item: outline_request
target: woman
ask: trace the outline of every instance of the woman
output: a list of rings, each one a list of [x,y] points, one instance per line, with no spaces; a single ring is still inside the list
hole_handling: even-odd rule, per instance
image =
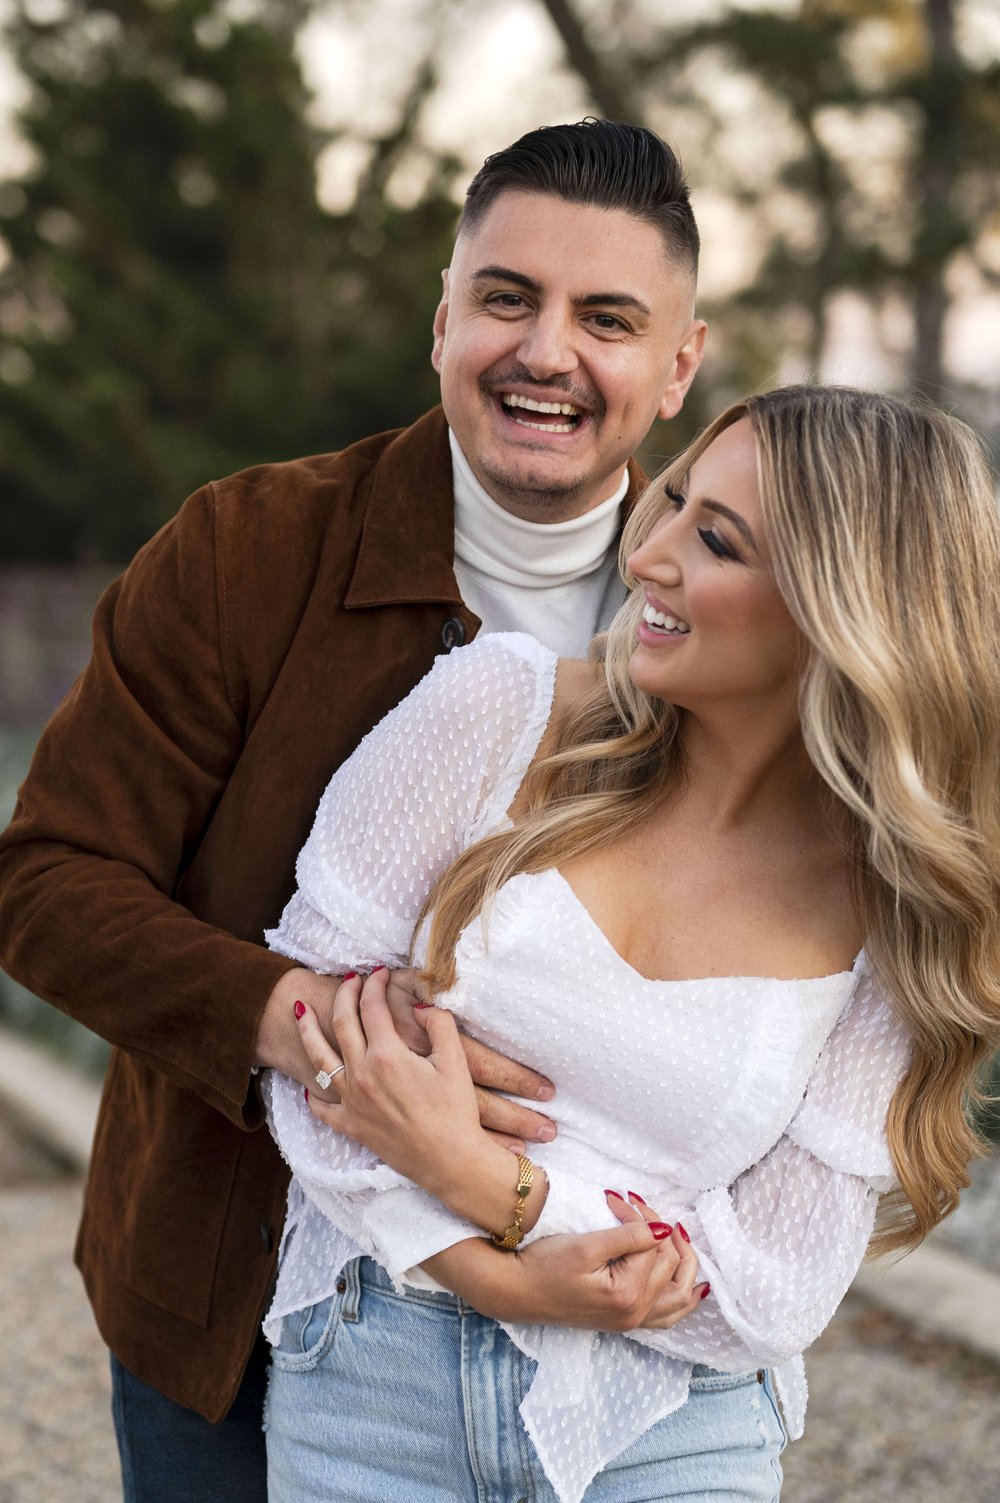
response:
[[[336,998],[334,1051],[300,1004],[300,1031],[322,1082],[334,1079],[342,1104],[308,1103],[279,1076],[269,1086],[272,1127],[295,1173],[279,1283],[267,1327],[274,1344],[268,1455],[273,1499],[588,1498],[776,1499],[784,1434],[770,1388],[772,1367],[791,1431],[799,1432],[805,1396],[800,1353],[829,1320],[866,1249],[880,1194],[897,1188],[876,1241],[881,1249],[913,1247],[954,1205],[976,1145],[963,1109],[1000,1034],[1000,807],[996,764],[1000,735],[1000,525],[988,475],[973,436],[948,418],[854,390],[787,388],[732,406],[646,491],[622,539],[629,598],[610,630],[601,665],[560,664],[528,637],[490,637],[440,663],[333,778],[298,866],[299,887],[270,942],[303,963],[330,972],[404,964],[411,947],[442,1007],[420,1009],[432,1053],[420,1059],[397,1039],[384,1003],[385,971],[345,978]],[[451,1013],[466,1029],[555,1079],[558,1135],[527,1163],[481,1130]]]

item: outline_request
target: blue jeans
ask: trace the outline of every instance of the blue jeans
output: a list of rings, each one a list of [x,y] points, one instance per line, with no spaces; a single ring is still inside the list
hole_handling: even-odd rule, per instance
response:
[[[113,1415],[121,1462],[124,1503],[267,1503],[266,1449],[261,1426],[267,1377],[267,1345],[259,1337],[235,1402],[225,1420],[214,1426],[197,1413],[170,1400],[129,1373],[115,1357],[111,1357]]]
[[[556,1494],[542,1471],[517,1411],[535,1369],[493,1321],[480,1316],[454,1296],[416,1289],[398,1296],[385,1274],[368,1258],[347,1265],[336,1296],[285,1320],[279,1346],[273,1349],[266,1422],[270,1503],[556,1503]],[[668,1499],[696,1503],[776,1503],[782,1482],[778,1457],[787,1439],[766,1373],[725,1374],[696,1367],[688,1402],[649,1430],[597,1475],[585,1494],[586,1503],[648,1503]]]

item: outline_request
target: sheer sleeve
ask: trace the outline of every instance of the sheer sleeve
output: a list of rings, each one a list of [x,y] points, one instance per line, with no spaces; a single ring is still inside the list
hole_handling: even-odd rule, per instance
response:
[[[780,1364],[802,1352],[825,1328],[856,1273],[870,1236],[880,1195],[897,1184],[884,1131],[891,1097],[909,1062],[910,1040],[869,970],[861,973],[850,1002],[827,1042],[797,1113],[777,1145],[730,1187],[714,1188],[697,1199],[688,1229],[713,1295],[694,1315],[668,1332],[645,1333],[660,1351],[727,1369]]]
[[[277,927],[266,934],[270,947],[323,974],[406,963],[417,915],[438,877],[472,840],[500,826],[538,746],[551,711],[556,657],[532,638],[517,633],[485,637],[439,661],[413,692],[372,731],[329,783],[296,868],[298,886]],[[357,1145],[312,1119],[297,1084],[275,1072],[266,1072],[263,1087],[269,1125],[304,1197],[358,1250],[374,1256],[394,1277],[454,1243],[482,1233]],[[289,1226],[297,1221],[294,1201]]]
[[[699,1310],[669,1331],[638,1331],[632,1338],[663,1353],[727,1370],[780,1364],[800,1353],[827,1325],[862,1260],[881,1193],[893,1188],[896,1180],[884,1133],[890,1098],[909,1060],[909,1040],[869,971],[864,969],[821,1054],[801,1104],[782,1137],[765,1156],[731,1185],[712,1188],[685,1205],[656,1206],[665,1220],[682,1220],[698,1255],[702,1277],[711,1283],[712,1295]],[[529,1239],[560,1232],[589,1230],[610,1224],[602,1189],[555,1170],[550,1175],[550,1194]]]
[[[534,755],[551,710],[556,658],[531,637],[513,633],[484,637],[438,661],[423,681],[369,734],[331,780],[320,802],[314,825],[296,863],[297,889],[276,928],[265,933],[270,947],[323,974],[405,962],[419,910],[438,877],[472,840],[500,823]]]

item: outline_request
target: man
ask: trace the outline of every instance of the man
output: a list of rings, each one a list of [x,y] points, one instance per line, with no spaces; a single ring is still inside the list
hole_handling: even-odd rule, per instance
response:
[[[259,1324],[273,1279],[287,1178],[263,1121],[254,1070],[272,1065],[316,1089],[293,1019],[300,996],[327,1017],[335,985],[260,947],[294,886],[293,864],[326,781],[366,732],[427,671],[435,655],[486,629],[528,629],[560,653],[579,655],[622,598],[614,561],[622,508],[642,480],[629,459],[655,418],[676,415],[700,362],[705,326],[693,316],[697,235],[678,163],[659,139],[640,129],[595,121],[535,131],[486,162],[470,188],[435,323],[433,353],[444,404],[408,429],[364,440],[342,453],[248,471],[198,491],[98,605],[93,660],[44,735],[0,854],[0,960],[22,982],[114,1043],[76,1255],[112,1359],[126,1498],[264,1498]],[[536,1075],[468,1046],[478,1081],[541,1100],[552,1092]],[[552,1136],[551,1123],[484,1094],[484,1123],[514,1136]]]

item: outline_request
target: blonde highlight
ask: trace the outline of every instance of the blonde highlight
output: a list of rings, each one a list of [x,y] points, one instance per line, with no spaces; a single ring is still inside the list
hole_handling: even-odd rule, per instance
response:
[[[720,432],[746,417],[756,438],[761,500],[777,584],[809,647],[800,693],[800,725],[809,757],[848,818],[848,861],[870,962],[913,1039],[912,1062],[891,1103],[887,1133],[902,1192],[887,1198],[873,1244],[875,1252],[910,1249],[954,1208],[980,1144],[968,1118],[980,1077],[1000,1041],[1000,805],[995,751],[1000,744],[1000,633],[995,620],[1000,591],[1000,520],[988,468],[975,435],[945,414],[850,388],[792,387],[757,395],[726,410],[645,490],[623,532],[620,564],[631,593],[606,635],[593,645],[599,680],[561,721],[552,752],[530,770],[517,823],[470,848],[448,869],[427,901],[427,980],[438,991],[454,983],[457,937],[478,913],[485,925],[493,897],[510,877],[560,865],[634,826],[655,809],[683,770],[677,710],[639,691],[627,674],[643,602],[625,562],[665,510],[664,484],[674,489]]]

